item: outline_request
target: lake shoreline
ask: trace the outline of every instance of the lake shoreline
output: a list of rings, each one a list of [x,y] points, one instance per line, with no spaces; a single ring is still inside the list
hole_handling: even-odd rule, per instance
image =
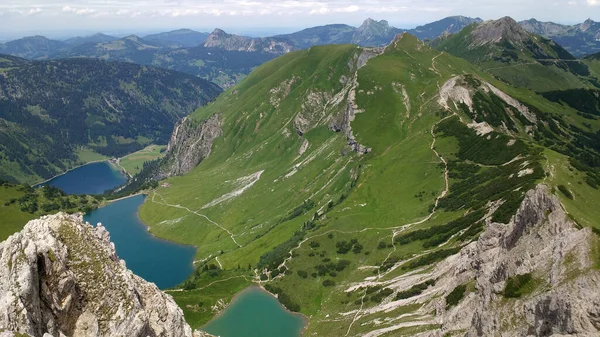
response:
[[[299,332],[298,337],[302,336],[308,326],[309,321],[309,317],[301,313],[291,311],[280,302],[276,295],[270,292],[261,285],[261,284],[253,282],[251,285],[233,295],[230,302],[220,311],[216,314],[207,322],[198,329],[206,333],[204,329],[209,323],[217,319],[223,315],[227,309],[237,301],[238,301],[240,296],[246,292],[256,290],[264,293],[274,298],[278,303],[284,311],[294,316],[298,316],[302,321],[303,325]]]
[[[141,221],[138,212],[140,206],[144,201],[145,196],[141,193],[125,197],[118,202],[108,203],[99,208],[84,215],[84,220],[95,227],[101,222],[109,233],[111,240],[115,245],[118,257],[126,262],[128,268],[132,270],[135,274],[151,282],[155,283],[160,290],[164,290],[176,287],[186,280],[194,271],[193,259],[196,253],[196,247],[182,244],[158,238],[148,231],[146,224]],[[154,262],[148,264],[147,258]]]
[[[140,223],[144,225],[148,233],[156,239],[168,242],[182,246],[193,247],[197,252],[198,247],[191,245],[172,240],[157,236],[151,232],[151,227],[144,222],[139,215],[141,204],[136,211],[136,216]],[[134,194],[115,199],[107,200],[103,201],[106,202],[100,206],[92,211],[92,212],[99,209],[106,207],[115,202],[121,201],[141,195],[142,195],[146,198],[148,195],[148,191],[141,191]],[[192,265],[195,270],[195,254],[192,260]],[[85,215],[90,213],[86,213]]]
[[[90,164],[108,161],[108,159],[101,159],[103,160],[98,160],[92,161],[76,166],[56,175],[50,178],[43,181],[31,184],[30,186],[35,188],[35,187],[46,183],[56,178],[76,169],[87,165]]]

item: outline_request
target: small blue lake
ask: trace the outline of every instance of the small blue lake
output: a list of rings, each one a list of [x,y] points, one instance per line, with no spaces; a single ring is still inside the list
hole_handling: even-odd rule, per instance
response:
[[[117,169],[107,162],[97,162],[84,165],[69,171],[48,181],[35,186],[48,185],[57,187],[69,194],[101,194],[108,190],[119,186],[125,183],[127,179],[120,170]]]
[[[230,305],[219,315],[206,324],[201,329],[215,336],[226,337],[299,337],[307,321],[301,315],[292,313],[286,310],[282,306],[277,299],[267,292],[256,286],[251,286],[235,296]]]
[[[193,271],[193,261],[196,251],[194,247],[182,245],[156,238],[148,232],[147,228],[138,217],[138,209],[143,204],[145,196],[139,195],[133,197],[117,201],[96,210],[84,216],[84,220],[95,226],[100,222],[109,231],[111,240],[115,245],[117,255],[126,262],[126,266],[136,274],[148,281],[153,282],[161,289],[173,287],[184,281]]]

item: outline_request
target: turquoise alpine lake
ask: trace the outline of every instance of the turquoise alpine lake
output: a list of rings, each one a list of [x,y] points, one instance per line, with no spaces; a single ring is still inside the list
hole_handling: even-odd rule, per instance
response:
[[[156,238],[148,230],[138,217],[138,209],[144,203],[145,195],[139,195],[117,201],[93,211],[84,216],[84,220],[95,226],[100,222],[109,231],[111,240],[115,245],[117,255],[126,262],[127,268],[137,275],[148,281],[153,282],[161,289],[171,288],[183,282],[193,271],[193,261],[196,251],[195,247],[182,245]]]
[[[300,337],[306,321],[303,316],[289,312],[282,306],[276,298],[262,289],[256,286],[252,286],[237,294],[233,299],[231,304],[219,315],[206,324],[201,329],[215,336],[224,337]]]
[[[44,185],[48,185],[58,187],[68,194],[101,194],[108,190],[119,186],[125,183],[127,179],[120,170],[114,168],[110,163],[103,161],[83,165],[35,186],[36,187]]]

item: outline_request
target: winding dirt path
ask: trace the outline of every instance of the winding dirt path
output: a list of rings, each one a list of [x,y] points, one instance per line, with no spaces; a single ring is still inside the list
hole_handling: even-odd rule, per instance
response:
[[[153,195],[151,201],[155,203],[170,207],[176,208],[183,209],[189,212],[189,213],[194,214],[205,219],[212,224],[216,226],[227,233],[235,244],[240,248],[243,247],[236,240],[233,233],[226,228],[212,220],[205,215],[197,212],[198,211],[193,211],[186,207],[178,204],[176,205],[170,204],[165,201],[164,197],[155,191],[153,191]],[[155,201],[155,198],[157,195],[161,198],[162,202]]]
[[[438,76],[442,77],[441,73],[439,71],[436,66],[436,59],[442,55],[443,55],[443,52],[439,52],[441,53],[432,58],[432,66],[431,70],[433,70]]]

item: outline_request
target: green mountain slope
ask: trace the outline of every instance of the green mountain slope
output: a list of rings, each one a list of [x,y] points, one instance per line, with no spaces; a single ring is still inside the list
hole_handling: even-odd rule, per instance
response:
[[[48,178],[81,162],[77,155],[83,147],[108,156],[118,156],[138,150],[151,143],[167,143],[174,122],[191,111],[215,98],[220,92],[220,88],[214,84],[192,76],[161,69],[126,63],[112,63],[89,59],[67,59],[54,61],[13,61],[13,66],[1,73],[0,84],[0,177],[21,182],[33,182],[42,178]]]
[[[511,18],[506,17],[501,19],[468,26],[459,33],[443,37],[433,42],[433,46],[438,50],[445,51],[479,65],[489,73],[515,86],[524,87],[538,91],[544,91],[577,88],[593,87],[596,79],[586,64],[576,59],[558,44],[550,40],[528,32]]]
[[[288,54],[265,64],[210,105],[196,111],[176,127],[166,158],[158,164],[164,172],[186,173],[166,180],[159,188],[151,192],[139,215],[155,235],[198,247],[196,271],[182,287],[182,291],[172,292],[192,326],[200,326],[214,314],[207,309],[221,299],[228,301],[236,291],[255,281],[277,294],[283,304],[310,317],[306,334],[354,336],[420,332],[463,327],[464,321],[452,328],[452,317],[458,312],[449,307],[434,317],[436,303],[460,303],[466,291],[472,292],[475,275],[457,279],[438,270],[469,253],[456,254],[492,224],[511,229],[527,192],[542,182],[555,189],[573,218],[584,226],[597,226],[598,211],[589,205],[600,197],[596,186],[599,152],[595,140],[600,121],[583,119],[575,110],[551,102],[529,90],[509,87],[466,61],[432,49],[405,33],[383,50],[346,45],[316,47]],[[406,299],[427,290],[428,295],[416,301]],[[409,276],[422,274],[429,278],[416,281]],[[469,318],[475,309],[462,309]],[[535,270],[547,278],[546,270]],[[503,274],[502,282],[514,274]]]
[[[49,186],[44,186],[40,188],[33,188],[27,185],[15,185],[4,181],[0,181],[0,218],[3,220],[0,223],[0,241],[4,241],[11,235],[21,230],[28,221],[43,215],[55,213],[59,211],[67,212],[71,214],[77,212],[86,213],[99,207],[99,200],[91,196],[66,195],[63,191],[55,187]]]

